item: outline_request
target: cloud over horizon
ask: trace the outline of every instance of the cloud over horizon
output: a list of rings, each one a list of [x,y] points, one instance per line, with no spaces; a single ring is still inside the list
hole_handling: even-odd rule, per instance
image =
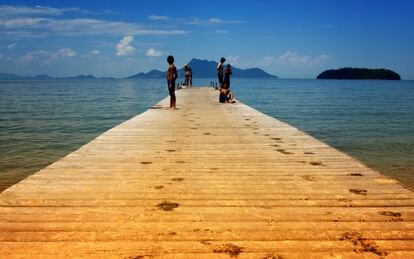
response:
[[[77,52],[73,50],[70,48],[62,48],[55,52],[53,52],[46,50],[38,50],[29,52],[24,55],[18,59],[18,62],[25,65],[30,64],[33,62],[38,62],[42,65],[45,65],[50,63],[53,61],[64,58],[68,58],[73,57],[77,55]]]
[[[127,35],[129,36],[124,36],[121,40],[116,46],[116,55],[119,56],[127,56],[131,55],[135,53],[135,49],[134,47],[130,45],[134,40],[134,37],[131,35]]]
[[[303,55],[297,52],[289,50],[277,57],[269,56],[262,57],[259,61],[259,65],[262,66],[270,66],[274,64],[288,65],[293,66],[309,66],[319,64],[324,61],[331,59],[331,56],[330,56],[326,54],[322,54],[316,57],[312,57],[308,55]]]
[[[162,55],[163,54],[162,51],[157,50],[153,48],[149,48],[146,53],[147,56],[150,57],[158,57]]]
[[[331,57],[329,55],[323,54],[319,56],[314,58],[310,56],[306,55],[299,54],[298,52],[288,50],[277,58],[276,61],[283,64],[296,65],[310,65],[317,64],[324,60],[328,59]]]

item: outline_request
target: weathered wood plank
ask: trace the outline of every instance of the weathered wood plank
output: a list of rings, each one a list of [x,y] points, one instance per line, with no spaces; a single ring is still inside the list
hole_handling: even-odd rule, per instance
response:
[[[1,193],[0,198],[0,256],[7,258],[48,257],[107,258],[325,258],[377,258],[385,255],[389,258],[414,258],[414,196],[411,190],[369,168],[357,160],[325,144],[289,125],[257,111],[241,103],[224,105],[217,102],[217,92],[207,88],[194,88],[177,92],[179,110],[165,111],[168,100],[164,100],[147,111],[107,131],[82,147]]]

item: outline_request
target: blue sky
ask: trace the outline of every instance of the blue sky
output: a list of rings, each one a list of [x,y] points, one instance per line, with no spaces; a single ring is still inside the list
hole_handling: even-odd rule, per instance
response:
[[[57,76],[68,76],[80,74],[122,77],[153,69],[166,70],[166,55],[173,54],[176,58],[176,65],[181,66],[193,57],[217,61],[223,55],[232,65],[244,68],[259,67],[282,78],[313,78],[324,69],[348,66],[376,68],[389,68],[399,72],[404,79],[414,79],[414,1],[406,0],[383,1],[377,0],[247,1],[156,1],[93,1],[6,1],[0,0],[0,71],[25,75],[46,74]]]

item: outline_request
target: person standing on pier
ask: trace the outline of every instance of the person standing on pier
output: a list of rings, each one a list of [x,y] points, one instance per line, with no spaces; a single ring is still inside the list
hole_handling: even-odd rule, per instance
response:
[[[192,77],[193,75],[191,67],[188,65],[189,75],[189,84],[191,88],[192,86]]]
[[[167,73],[167,84],[169,92],[170,98],[170,105],[169,109],[176,109],[176,103],[175,88],[176,84],[175,82],[178,75],[177,72],[177,70],[174,64],[174,57],[171,55],[167,57],[167,61],[169,65],[169,67]]]
[[[232,74],[231,64],[227,64],[224,75],[224,82],[223,87],[226,91],[226,97],[227,95],[226,101],[232,103],[234,103],[234,94],[232,90],[230,88],[230,78]]]
[[[186,87],[189,87],[190,85],[190,68],[188,64],[186,64],[184,65],[185,77],[185,83]]]
[[[219,82],[220,88],[223,86],[223,65],[226,60],[223,56],[220,60],[219,64],[217,66],[217,74]]]

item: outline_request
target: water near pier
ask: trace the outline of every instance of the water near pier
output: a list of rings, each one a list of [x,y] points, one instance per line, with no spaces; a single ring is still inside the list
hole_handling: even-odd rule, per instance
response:
[[[285,121],[327,143],[356,157],[385,174],[395,178],[414,189],[414,81],[363,81],[271,80],[235,79],[232,83],[237,98],[256,109]],[[15,183],[28,175],[49,164],[91,140],[102,132],[135,115],[144,111],[167,95],[164,80],[92,80],[90,81],[30,81],[0,82],[0,190]],[[208,85],[211,79],[195,80],[196,84]]]
[[[260,80],[255,84],[253,80],[241,80],[233,82],[240,98],[244,102],[261,111],[286,122],[335,147],[355,157],[384,174],[397,179],[414,189],[414,81],[337,80]]]
[[[130,118],[144,111],[164,97],[167,93],[164,84],[159,80],[134,81],[130,80],[86,80],[84,81],[28,81],[0,82],[0,190],[13,184],[30,174],[57,160],[91,140],[101,133]]]

